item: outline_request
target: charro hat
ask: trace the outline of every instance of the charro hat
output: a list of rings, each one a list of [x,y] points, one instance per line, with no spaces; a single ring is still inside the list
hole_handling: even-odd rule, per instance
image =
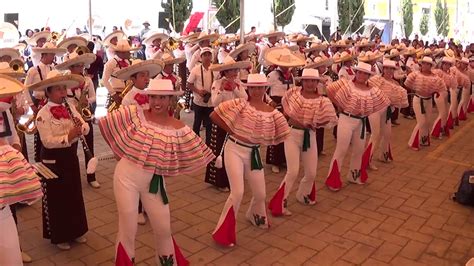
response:
[[[255,43],[251,42],[247,43],[238,45],[235,49],[228,54],[231,57],[235,59],[242,52],[247,50],[250,55],[256,48],[256,47]]]
[[[85,53],[80,55],[75,52],[74,52],[70,54],[69,55],[69,59],[60,64],[58,64],[55,68],[62,71],[63,70],[67,70],[72,66],[82,63],[86,66],[88,66],[96,60],[96,55],[92,53]]]
[[[292,67],[301,66],[305,65],[305,60],[297,55],[288,48],[286,47],[275,47],[266,50],[264,55],[264,59],[271,64],[279,66],[288,67]]]
[[[169,39],[169,35],[163,32],[159,32],[155,31],[155,32],[148,33],[142,43],[146,45],[147,46],[151,45],[155,39],[161,39],[162,41],[167,40]]]
[[[419,59],[419,63],[425,62],[426,63],[430,63],[432,66],[436,64],[430,56],[424,56],[420,61]]]
[[[50,42],[46,42],[42,47],[33,47],[32,50],[34,53],[41,54],[56,54],[56,56],[59,56],[67,52],[68,51],[64,48],[57,48],[54,44]]]
[[[333,56],[333,60],[335,64],[344,62],[349,61],[351,61],[356,57],[347,51],[343,51],[342,53],[339,53]]]
[[[0,62],[0,74],[9,76],[15,78],[22,78],[26,76],[26,74],[23,70],[21,71],[16,71],[11,67],[9,63],[5,62]],[[20,63],[22,61],[18,59]]]
[[[444,56],[441,61],[442,63],[446,63],[453,64],[455,63],[455,59],[454,57]]]
[[[366,47],[375,45],[375,43],[370,41],[366,38],[361,39],[359,42],[358,41],[355,45],[355,47]]]
[[[294,35],[288,38],[289,41],[292,42],[300,42],[302,41],[307,42],[313,39],[313,38],[310,37],[302,34],[296,34],[298,35]]]
[[[320,51],[325,50],[328,46],[327,42],[320,42],[322,41],[318,39],[318,40],[312,42],[310,47],[309,48],[305,48],[304,51],[305,52],[307,53],[313,51]]]
[[[213,71],[222,71],[231,69],[235,69],[248,68],[252,66],[252,62],[248,61],[235,61],[232,57],[228,56],[226,58],[225,56],[223,63],[221,64],[214,64],[209,67],[210,70]]]
[[[24,86],[21,82],[16,79],[6,75],[0,74],[0,97],[8,97],[13,96],[23,91],[24,90]]]
[[[351,46],[351,44],[349,44],[348,40],[339,40],[335,42],[331,42],[330,46],[332,47],[341,48],[346,48]]]
[[[32,46],[37,46],[37,41],[44,38],[47,41],[51,34],[51,32],[47,31],[42,31],[40,32],[34,33],[30,38],[26,40],[27,43]]]
[[[208,41],[213,42],[219,38],[219,34],[207,34],[207,32],[203,31],[204,32],[200,32],[199,36],[193,41],[191,42],[196,43],[203,41],[204,40],[210,40]]]
[[[66,50],[69,46],[74,44],[79,47],[80,46],[87,46],[88,41],[84,38],[79,36],[74,36],[72,37],[66,38],[57,44],[57,47],[60,48],[66,48]]]
[[[372,51],[369,51],[365,52],[361,52],[358,57],[358,60],[364,62],[376,61],[377,60],[383,57],[383,54],[377,51],[373,52]]]
[[[0,57],[6,56],[10,56],[11,58],[11,60],[18,59],[20,58],[20,53],[17,49],[11,48],[0,48]]]
[[[262,35],[262,37],[267,38],[274,37],[278,37],[280,38],[286,35],[285,34],[284,32],[271,30],[267,33]]]
[[[130,52],[135,51],[141,49],[137,47],[131,47],[128,41],[129,40],[124,39],[120,39],[119,41],[118,39],[117,45],[114,46],[112,45],[114,51],[119,52]]]
[[[161,56],[161,59],[164,65],[174,64],[178,64],[182,63],[187,59],[184,57],[176,57],[172,54],[167,52],[163,54]],[[158,59],[160,58],[155,58],[161,55],[157,54],[153,59]]]
[[[317,57],[315,57],[313,61],[313,62],[308,63],[305,67],[306,68],[316,68],[324,65],[325,66],[329,66],[333,64],[333,60],[332,59],[327,57],[323,55]]]
[[[67,88],[71,88],[79,86],[80,84],[84,82],[84,77],[80,75],[62,73],[57,70],[50,71],[45,79],[39,82],[27,86],[28,89],[36,91],[43,90],[49,87],[55,86],[62,85],[66,86]]]
[[[175,96],[182,95],[184,91],[178,90],[174,90],[174,87],[172,81],[168,79],[153,79],[149,82],[148,86],[143,92],[148,95],[160,95]]]
[[[129,80],[132,75],[141,72],[147,71],[149,72],[149,76],[152,77],[156,76],[157,74],[161,72],[164,66],[162,61],[157,59],[145,60],[135,59],[137,60],[133,60],[131,65],[125,68],[117,70],[111,75],[114,77],[121,80]]]
[[[126,39],[127,36],[126,35],[123,31],[119,30],[118,30],[111,33],[104,38],[103,42],[102,42],[104,46],[109,46],[114,44],[111,44],[111,40],[114,38],[117,38],[117,42],[118,41],[122,39]]]
[[[384,56],[386,58],[390,59],[394,57],[400,56],[401,55],[398,49],[391,49],[389,54]]]

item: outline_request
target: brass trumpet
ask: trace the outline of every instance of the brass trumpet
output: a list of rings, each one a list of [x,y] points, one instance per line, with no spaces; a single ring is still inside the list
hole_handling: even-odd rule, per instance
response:
[[[92,118],[92,112],[90,109],[89,104],[86,97],[88,93],[88,90],[82,90],[81,93],[80,97],[78,101],[77,109],[80,113],[84,121],[90,121]]]
[[[75,50],[75,52],[79,55],[88,54],[86,53],[91,53],[90,49],[86,46],[78,46]]]
[[[12,60],[9,64],[10,68],[11,68],[16,72],[20,73],[24,73],[24,62],[20,59],[14,59],[16,60]]]
[[[36,119],[36,115],[32,115],[24,124],[19,123],[15,126],[18,131],[23,133],[29,135],[35,134],[37,131],[36,122],[35,124]],[[34,126],[31,126],[32,125]]]
[[[133,82],[131,80],[127,80],[125,84],[125,87],[119,95],[122,100],[126,94],[131,90],[133,86]],[[120,106],[120,104],[114,101],[115,102],[112,102],[108,108],[108,112],[111,112],[117,110]]]
[[[174,37],[169,37],[169,39],[165,41],[162,42],[162,48],[164,51],[171,52],[179,47],[179,41],[173,38]]]

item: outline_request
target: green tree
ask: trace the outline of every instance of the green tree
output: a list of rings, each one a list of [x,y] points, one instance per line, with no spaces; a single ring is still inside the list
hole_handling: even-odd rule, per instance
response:
[[[444,12],[444,23],[441,27],[443,30],[441,34],[443,35],[441,36],[448,36],[449,30],[449,10],[447,6],[447,2],[448,1],[444,0],[444,8],[443,6]]]
[[[236,33],[239,28],[240,30],[240,19],[236,19],[240,16],[240,0],[212,0],[213,4],[218,8],[222,6],[222,8],[216,13],[216,17],[219,22],[221,26],[225,27],[230,26],[226,29],[226,33]],[[228,25],[235,20],[236,20],[231,26]]]
[[[364,14],[365,14],[363,2],[365,0],[338,0],[338,8],[339,26],[343,34],[348,28],[347,32],[353,33],[359,29],[363,23],[364,19]],[[350,23],[352,19],[352,25]]]
[[[193,7],[192,0],[167,0],[163,1],[161,5],[168,16],[169,21],[173,28],[177,32],[181,32],[184,26],[184,22],[188,19],[191,13]],[[174,14],[174,21],[173,18],[173,12]],[[174,3],[171,2],[174,1]]]
[[[428,33],[429,27],[429,13],[427,14],[423,14],[420,24],[420,32],[422,35],[426,35]]]
[[[274,0],[273,2],[275,6],[271,8],[274,16],[276,16],[280,14],[279,16],[275,18],[276,24],[277,25],[282,27],[283,28],[291,22],[295,9],[295,4],[294,6],[295,0]],[[286,9],[288,9],[284,12],[282,12]]]
[[[413,5],[412,0],[403,0],[402,8],[403,28],[405,35],[406,38],[409,38],[413,30]]]

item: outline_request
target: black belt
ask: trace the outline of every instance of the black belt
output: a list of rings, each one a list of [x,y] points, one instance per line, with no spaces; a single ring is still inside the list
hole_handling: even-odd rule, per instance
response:
[[[310,129],[308,128],[303,128],[295,126],[290,124],[289,127],[298,130],[303,130],[304,132],[303,141],[303,145],[302,149],[304,153],[305,152],[310,148],[311,143],[310,138]]]
[[[354,115],[344,112],[340,112],[340,113],[349,117],[361,120],[362,124],[361,132],[360,137],[362,139],[364,139],[365,135],[365,130],[367,122],[367,116],[360,116]]]
[[[263,169],[263,165],[262,163],[260,154],[259,149],[260,145],[250,145],[242,142],[238,140],[231,136],[227,139],[237,144],[238,145],[251,149],[251,170],[259,170]]]
[[[427,113],[426,112],[424,105],[424,101],[422,100],[428,100],[432,99],[431,95],[430,97],[425,97],[415,94],[416,97],[420,98],[420,102],[421,112],[423,114]]]

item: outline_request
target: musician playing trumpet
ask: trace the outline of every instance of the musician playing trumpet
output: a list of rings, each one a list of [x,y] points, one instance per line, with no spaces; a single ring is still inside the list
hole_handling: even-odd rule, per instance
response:
[[[79,161],[77,153],[78,138],[89,133],[90,127],[72,105],[69,111],[66,107],[64,98],[67,97],[67,90],[76,87],[85,82],[83,76],[72,74],[61,74],[57,70],[53,70],[41,81],[27,87],[32,91],[43,91],[48,99],[47,104],[38,111],[36,123],[43,147],[40,156],[41,162],[59,177],[58,178],[43,180],[43,191],[45,195],[42,202],[43,232],[43,237],[49,240],[61,250],[67,250],[71,249],[70,242],[85,243],[87,238],[83,237],[88,230],[86,214],[82,192]]]
[[[75,52],[70,53],[67,60],[56,66],[56,69],[62,71],[68,71],[72,74],[81,75],[84,79],[84,83],[81,83],[79,86],[71,88],[67,90],[67,99],[69,104],[75,106],[83,119],[89,126],[90,130],[85,136],[87,144],[93,156],[94,152],[94,136],[92,124],[92,119],[91,106],[96,100],[96,96],[93,82],[89,76],[84,76],[84,71],[85,67],[89,67],[90,64],[95,61],[96,55],[92,53],[86,53],[78,54],[78,50]],[[100,188],[100,184],[96,179],[95,173],[87,174],[87,181],[90,186],[94,188]],[[86,166],[92,158],[86,153],[84,153]]]

